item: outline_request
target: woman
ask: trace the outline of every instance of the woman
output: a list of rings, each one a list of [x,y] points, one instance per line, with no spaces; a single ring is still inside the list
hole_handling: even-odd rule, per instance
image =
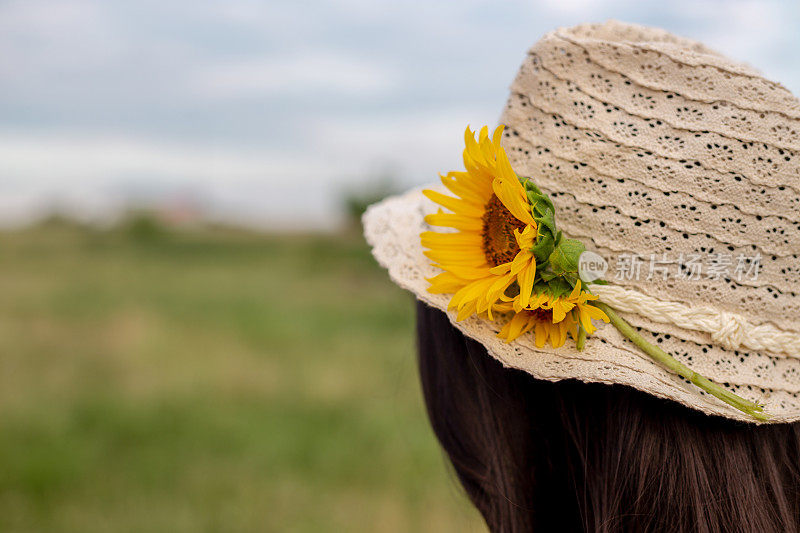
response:
[[[574,380],[554,382],[537,380],[524,372],[504,367],[486,353],[485,347],[456,330],[444,313],[418,302],[417,317],[420,374],[428,413],[434,430],[466,492],[493,532],[563,531],[779,532],[800,530],[800,436],[799,424],[780,424],[757,427],[700,413],[624,386],[582,383]]]
[[[414,191],[370,207],[363,220],[375,256],[396,282],[417,297],[420,371],[430,418],[464,488],[493,531],[796,531],[800,529],[800,289],[800,102],[783,87],[697,43],[654,29],[611,22],[557,30],[536,43],[523,63],[497,130],[465,131],[464,170],[442,176],[443,187]]]

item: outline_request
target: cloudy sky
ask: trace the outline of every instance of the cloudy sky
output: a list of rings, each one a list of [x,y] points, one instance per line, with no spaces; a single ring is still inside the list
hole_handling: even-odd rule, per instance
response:
[[[505,100],[508,87],[527,49],[544,33],[555,27],[611,18],[657,26],[701,40],[735,58],[749,62],[800,94],[800,8],[797,1],[741,0],[540,0],[498,2],[458,1],[298,0],[170,0],[0,0],[0,222],[18,222],[54,206],[97,217],[131,200],[194,198],[217,216],[273,227],[326,227],[335,223],[340,192],[390,173],[405,186],[433,180],[437,173],[459,165],[463,126],[495,123]]]

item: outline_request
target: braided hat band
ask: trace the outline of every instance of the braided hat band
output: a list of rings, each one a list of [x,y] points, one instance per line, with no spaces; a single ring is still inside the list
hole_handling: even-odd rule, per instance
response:
[[[763,403],[773,422],[800,420],[800,294],[795,287],[800,269],[800,103],[789,91],[747,66],[728,59],[699,44],[656,29],[611,22],[557,30],[543,37],[529,52],[511,88],[511,94],[500,121],[506,128],[501,142],[515,171],[534,180],[556,205],[559,228],[607,261],[606,285],[592,285],[592,292],[617,310],[642,335],[686,365],[746,399]],[[484,344],[492,357],[547,381],[570,378],[592,382],[621,383],[711,414],[749,421],[753,420],[637,353],[636,347],[612,327],[600,327],[581,352],[567,345],[557,349],[539,347],[523,336],[508,345],[495,337],[504,325],[503,319],[492,322],[473,317],[456,323],[458,328]],[[393,279],[420,299],[446,311],[448,297],[429,293],[427,280],[440,272],[425,256],[418,235],[429,228],[423,218],[437,208],[417,190],[374,206],[364,215],[365,233],[379,262],[388,269]]]
[[[794,358],[800,358],[800,334],[794,332],[781,330],[767,323],[756,325],[751,324],[743,316],[710,307],[702,306],[691,307],[680,303],[661,301],[638,292],[612,285],[594,287],[594,292],[619,311],[643,315],[655,322],[674,325],[694,331],[708,333],[714,342],[730,350],[735,350],[741,347],[757,351],[764,350]]]

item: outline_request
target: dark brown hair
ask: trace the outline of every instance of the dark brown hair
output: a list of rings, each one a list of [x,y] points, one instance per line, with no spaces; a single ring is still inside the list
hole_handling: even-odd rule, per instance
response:
[[[800,524],[800,431],[797,423],[756,426],[709,416],[626,387],[568,381],[554,383],[538,380],[523,372],[506,368],[489,356],[482,345],[461,335],[441,312],[418,303],[417,320],[420,376],[431,424],[469,498],[480,511],[492,532],[560,531],[614,531],[747,532],[797,531]]]

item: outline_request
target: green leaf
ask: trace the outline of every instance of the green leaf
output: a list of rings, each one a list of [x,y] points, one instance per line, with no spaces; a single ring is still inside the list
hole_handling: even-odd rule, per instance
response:
[[[585,250],[585,246],[580,241],[573,239],[562,239],[557,245],[549,258],[552,271],[558,275],[564,275],[568,274],[577,275],[578,269],[579,257]]]

